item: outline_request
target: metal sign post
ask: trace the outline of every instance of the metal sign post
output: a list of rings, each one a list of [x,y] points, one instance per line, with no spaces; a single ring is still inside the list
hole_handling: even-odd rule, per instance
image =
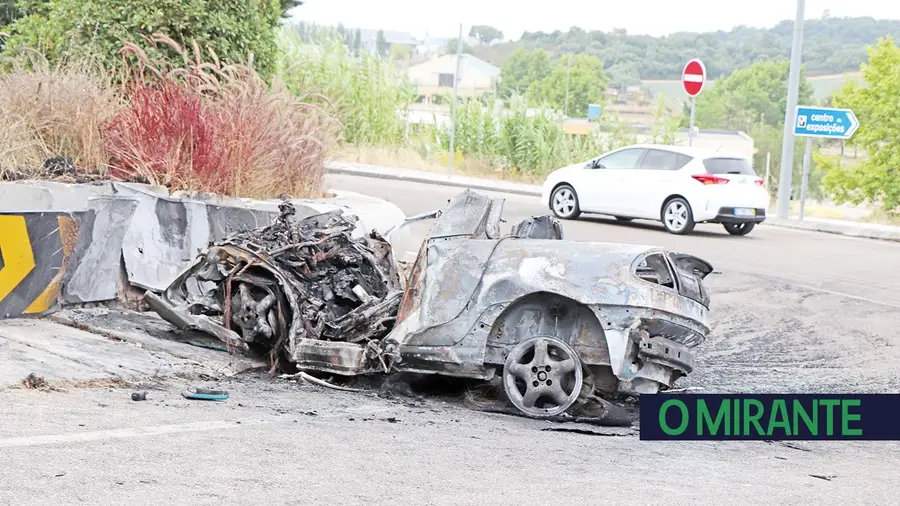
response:
[[[457,99],[461,57],[463,42],[462,40],[463,26],[461,22],[459,32],[459,37],[457,41],[456,67],[454,75],[452,106],[451,117],[451,126],[449,140],[448,173],[448,177],[452,176],[454,165],[456,116],[457,104]]]
[[[846,140],[852,137],[859,126],[859,122],[852,110],[820,107],[801,106],[796,108],[793,125],[791,132],[793,136],[803,137],[807,138],[803,162],[800,198],[800,220],[804,219],[805,205],[809,175],[810,164],[814,138],[821,138]]]
[[[706,79],[706,71],[705,66],[701,60],[697,59],[692,59],[685,65],[682,75],[682,82],[684,90],[691,98],[691,105],[689,131],[689,146],[693,145],[696,102],[696,97],[702,92]]]
[[[793,169],[794,139],[790,125],[791,117],[797,105],[798,98],[803,36],[803,29],[805,6],[805,0],[797,0],[797,7],[791,51],[791,58],[787,96],[787,102],[784,125],[783,140],[780,173],[778,183],[777,217],[788,219]]]

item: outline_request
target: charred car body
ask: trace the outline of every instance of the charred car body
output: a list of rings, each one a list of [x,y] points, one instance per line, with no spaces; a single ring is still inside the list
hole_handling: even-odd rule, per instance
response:
[[[406,220],[432,219],[436,220],[407,276],[402,280],[388,242],[376,233],[352,238],[353,217],[332,213],[293,222],[287,204],[278,223],[260,231],[236,235],[211,247],[160,296],[147,293],[151,307],[179,328],[205,331],[238,348],[257,342],[304,370],[349,375],[396,371],[502,381],[504,391],[514,407],[531,416],[553,416],[565,412],[582,396],[653,393],[692,371],[693,349],[707,337],[709,296],[702,282],[713,267],[699,258],[654,247],[564,240],[559,223],[548,217],[531,218],[515,226],[510,234],[500,233],[503,202],[466,190],[452,199],[444,210]]]

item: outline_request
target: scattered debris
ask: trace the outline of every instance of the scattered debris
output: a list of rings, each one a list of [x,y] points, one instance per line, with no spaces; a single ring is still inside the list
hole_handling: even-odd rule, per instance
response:
[[[48,383],[44,378],[33,373],[30,373],[23,381],[23,386],[28,389],[44,390],[48,390],[50,387]]]
[[[674,393],[685,393],[701,391],[704,389],[701,387],[684,387],[686,388],[668,389],[660,392],[663,393],[671,394]]]
[[[194,400],[200,400],[223,401],[228,399],[229,395],[227,391],[211,390],[199,388],[195,388],[194,392],[189,391],[182,393],[183,397]]]
[[[307,382],[335,390],[353,392],[361,392],[362,390],[353,388],[338,386],[321,379],[315,377],[302,371],[295,374],[289,375],[281,375],[280,379],[289,379],[300,378]]]
[[[623,433],[601,432],[582,428],[566,427],[546,427],[541,429],[541,431],[558,432],[566,432],[585,435],[619,437],[628,436],[632,436],[634,433]]]
[[[824,475],[816,474],[810,474],[809,476],[823,480],[827,481],[831,481],[833,479],[837,477],[837,475],[833,474]]]
[[[800,451],[808,452],[812,452],[812,449],[807,448],[788,442],[784,441],[780,441],[766,440],[767,443],[772,444],[776,444],[792,449]]]
[[[132,401],[145,401],[147,398],[147,394],[146,390],[141,392],[136,392],[132,393],[131,397]]]
[[[68,473],[65,471],[60,471],[55,474],[55,477],[62,477],[66,475]]]

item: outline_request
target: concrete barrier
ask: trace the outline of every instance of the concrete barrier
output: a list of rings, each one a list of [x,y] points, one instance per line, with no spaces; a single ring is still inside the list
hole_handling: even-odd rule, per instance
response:
[[[0,212],[17,212],[37,210],[46,211],[82,211],[88,209],[88,202],[95,197],[116,195],[121,189],[134,189],[162,197],[168,196],[168,190],[164,187],[133,183],[108,182],[83,184],[68,184],[51,181],[29,180],[11,182],[0,182]]]
[[[76,213],[46,211],[15,213],[0,213],[0,319],[27,315],[38,315],[46,313],[56,308],[67,263],[76,243],[79,225]]]
[[[46,313],[58,305],[110,301],[123,297],[123,287],[131,286],[154,291],[163,291],[208,244],[236,231],[254,229],[271,224],[278,215],[279,200],[253,200],[206,194],[189,194],[169,197],[165,188],[110,182],[98,184],[72,185],[42,181],[0,183],[0,209],[18,208],[4,214],[0,210],[0,318]],[[335,191],[335,198],[294,200],[298,219],[340,208],[359,217],[358,234],[376,230],[382,234],[405,219],[405,214],[395,205],[386,201],[350,192]],[[35,205],[48,210],[23,212]]]
[[[79,232],[76,244],[63,280],[62,298],[64,303],[72,304],[116,300],[119,294],[123,242],[138,204],[137,199],[118,196],[102,196],[91,199],[88,203],[89,209],[79,218]]]

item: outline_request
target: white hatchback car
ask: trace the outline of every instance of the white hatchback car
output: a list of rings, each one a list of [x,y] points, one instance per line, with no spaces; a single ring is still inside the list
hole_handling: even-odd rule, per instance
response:
[[[609,152],[591,161],[562,168],[551,173],[543,184],[542,201],[547,204],[556,216],[563,219],[576,219],[582,212],[611,215],[620,220],[645,219],[660,221],[668,232],[681,235],[690,233],[697,223],[721,223],[731,235],[745,235],[765,219],[770,199],[763,180],[754,171],[748,158],[694,148],[660,145],[632,145]]]

